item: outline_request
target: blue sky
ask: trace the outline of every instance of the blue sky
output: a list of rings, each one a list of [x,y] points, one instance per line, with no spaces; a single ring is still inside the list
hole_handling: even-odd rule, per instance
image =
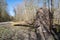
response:
[[[24,1],[22,0],[6,0],[7,4],[8,4],[7,7],[7,11],[8,11],[10,15],[14,16],[14,14],[15,14],[13,10],[16,5],[22,3]],[[42,6],[42,0],[40,2],[40,6]]]
[[[6,0],[7,4],[8,4],[7,7],[7,11],[8,11],[10,15],[14,16],[14,14],[15,14],[13,10],[16,5],[17,7],[17,4],[19,4],[23,2],[23,0]],[[40,0],[40,5],[39,3],[40,7],[43,6],[43,0]],[[56,5],[55,6],[58,4],[56,3],[55,2]],[[57,0],[56,1],[57,3]]]
[[[22,0],[6,0],[7,4],[8,4],[7,7],[7,11],[8,11],[10,15],[14,16],[14,11],[13,13],[14,5],[15,7],[18,3],[22,3],[24,1]]]

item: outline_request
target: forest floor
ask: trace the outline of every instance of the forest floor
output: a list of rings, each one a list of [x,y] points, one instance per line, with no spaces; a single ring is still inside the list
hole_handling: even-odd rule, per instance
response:
[[[0,40],[36,40],[37,39],[36,36],[35,31],[32,27],[32,30],[30,27],[22,26],[14,26],[14,24],[19,24],[20,22],[2,22],[4,23],[0,23]],[[59,34],[60,35],[59,33],[56,33],[59,37],[60,38]],[[20,23],[22,24],[26,24],[23,22]]]
[[[7,23],[3,24],[5,23],[0,24],[0,40],[36,40],[36,36],[34,32],[34,29],[30,29],[30,27],[20,26],[15,26],[11,24],[12,22],[11,23]]]

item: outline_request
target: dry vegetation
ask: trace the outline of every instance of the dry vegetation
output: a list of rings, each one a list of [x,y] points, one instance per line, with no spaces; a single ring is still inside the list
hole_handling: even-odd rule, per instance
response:
[[[31,36],[30,40],[31,39],[32,40],[33,38],[33,40],[37,38],[35,38],[36,36],[34,32],[32,28],[31,30],[29,27],[17,26],[12,26],[8,25],[11,27],[4,26],[0,26],[0,40],[29,40],[30,34]]]

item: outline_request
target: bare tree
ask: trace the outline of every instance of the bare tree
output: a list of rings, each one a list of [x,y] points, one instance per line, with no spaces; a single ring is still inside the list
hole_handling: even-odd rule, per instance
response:
[[[43,7],[46,8],[46,1],[48,0],[43,0]]]
[[[25,3],[25,12],[27,16],[27,20],[32,20],[34,17],[36,13],[36,9],[38,8],[38,0],[26,0],[24,1]]]
[[[58,0],[58,8],[60,8],[60,0]]]
[[[1,16],[0,21],[6,21],[11,18],[10,17],[10,16],[6,10],[7,5],[6,0],[0,0],[0,14]]]
[[[23,4],[18,4],[14,10],[15,12],[15,17],[16,21],[23,21],[24,17],[23,19],[24,15],[23,17],[24,8],[24,4],[22,3]]]

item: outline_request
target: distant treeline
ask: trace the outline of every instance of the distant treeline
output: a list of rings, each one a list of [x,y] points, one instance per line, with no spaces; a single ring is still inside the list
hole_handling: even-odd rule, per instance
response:
[[[6,10],[7,6],[6,0],[2,0],[4,1],[0,0],[0,22],[7,21],[13,20],[10,18],[12,18],[8,13]]]

